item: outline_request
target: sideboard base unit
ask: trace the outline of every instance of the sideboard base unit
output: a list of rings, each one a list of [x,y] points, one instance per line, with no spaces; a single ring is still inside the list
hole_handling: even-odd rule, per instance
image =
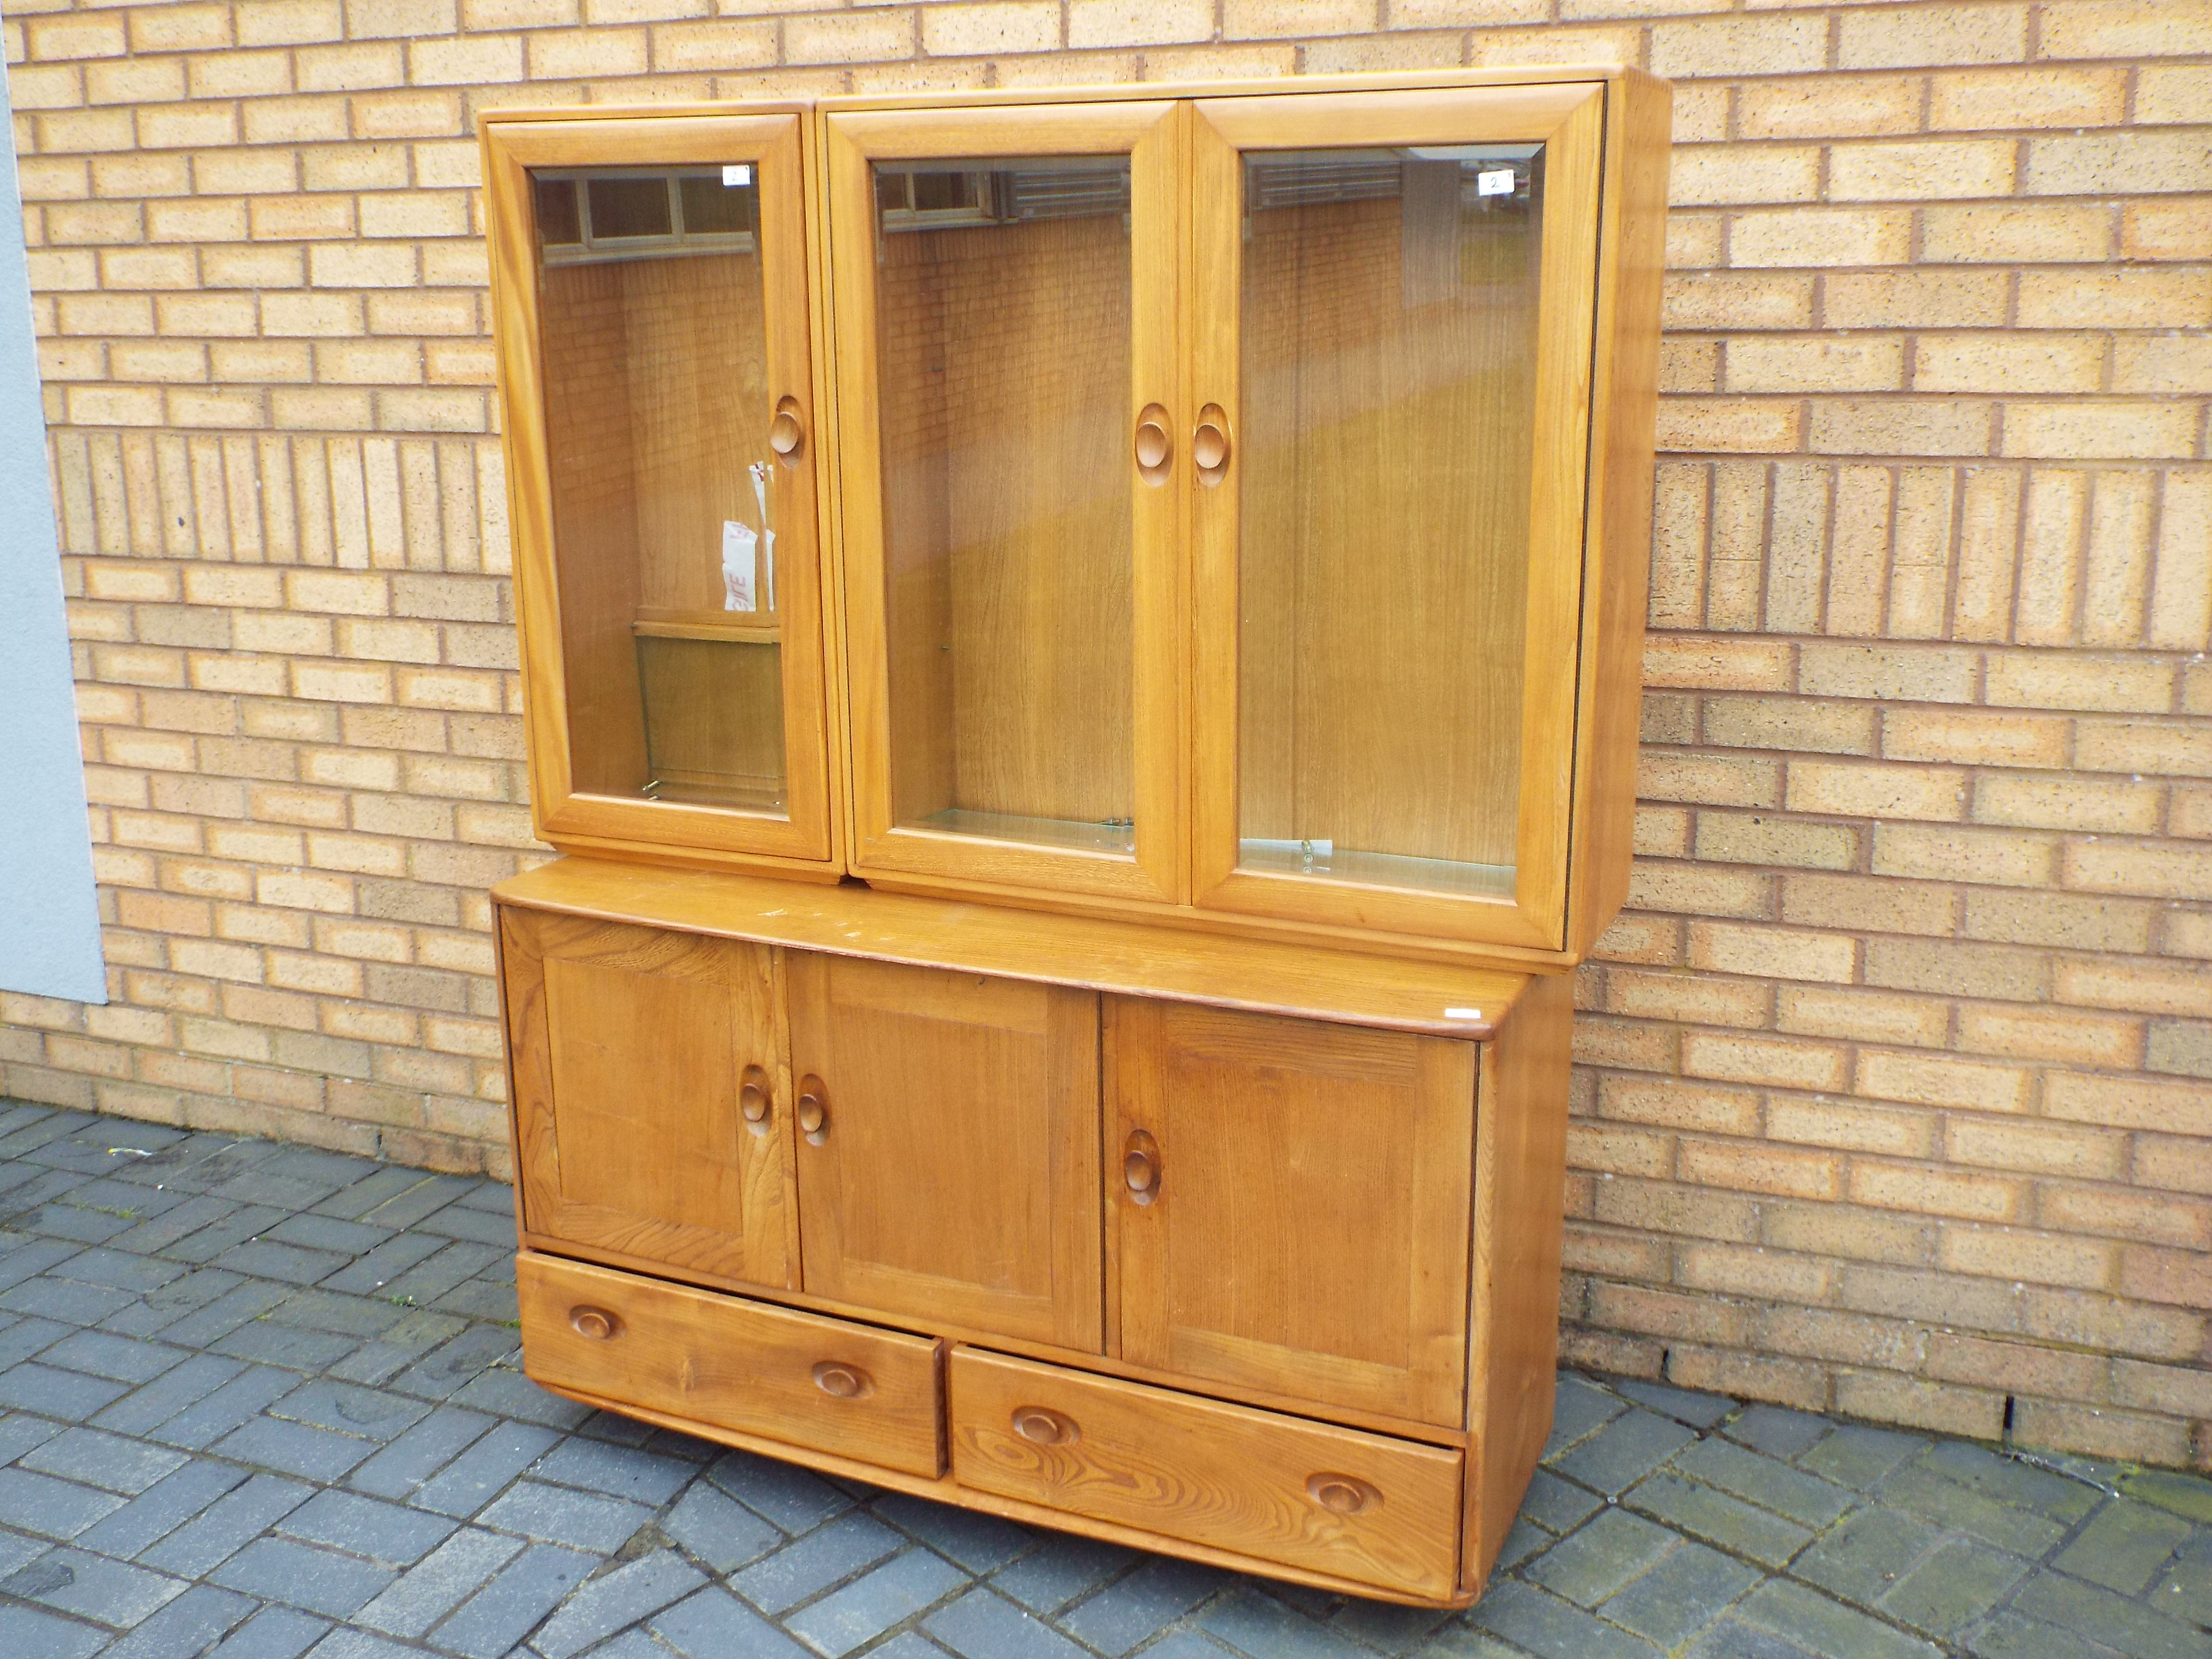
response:
[[[497,927],[516,1139],[520,1316],[526,1373],[567,1398],[772,1456],[1016,1519],[1334,1590],[1438,1608],[1468,1606],[1493,1565],[1551,1426],[1572,983],[1227,940],[1200,946],[1135,925],[1033,915],[1012,953],[979,907],[839,888],[800,904],[793,888],[704,872],[628,880],[568,860],[501,886]]]

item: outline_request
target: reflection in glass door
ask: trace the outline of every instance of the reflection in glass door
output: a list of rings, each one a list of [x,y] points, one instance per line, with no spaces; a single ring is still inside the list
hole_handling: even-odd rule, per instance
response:
[[[876,160],[872,169],[891,823],[899,827],[1052,848],[1131,854],[1135,846],[1136,779],[1133,752],[1133,515],[1130,485],[1132,276],[1131,166],[1127,155]]]

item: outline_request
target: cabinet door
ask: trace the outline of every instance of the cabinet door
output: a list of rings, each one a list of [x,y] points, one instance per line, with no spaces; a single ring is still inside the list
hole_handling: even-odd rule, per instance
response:
[[[764,945],[514,909],[501,910],[501,955],[523,1223],[528,1234],[732,1279],[789,1287],[798,1237],[789,1157],[790,1118],[773,955]]]
[[[836,113],[825,119],[852,733],[856,870],[1155,900],[1176,896],[1182,858],[1176,750],[1182,660],[1176,621],[1182,441],[1176,435],[1180,106],[1166,101]]]
[[[1108,1070],[1113,1119],[1107,1151],[1121,1358],[1164,1370],[1449,1427],[1463,1421],[1476,1049],[1471,1043],[1119,997],[1108,1001]]]
[[[1102,1325],[1097,1000],[1095,994],[945,971],[794,952],[787,958],[793,1070],[798,1079],[799,1170],[805,1290],[842,1303],[1097,1352]]]
[[[1192,400],[1215,465],[1200,473],[1194,504],[1194,898],[1200,905],[1316,923],[1549,948],[1562,947],[1581,594],[1603,87],[1569,85],[1197,100],[1193,126]]]
[[[515,545],[538,822],[549,838],[663,843],[826,865],[834,856],[830,810],[801,117],[795,112],[662,120],[494,120],[485,140]]]

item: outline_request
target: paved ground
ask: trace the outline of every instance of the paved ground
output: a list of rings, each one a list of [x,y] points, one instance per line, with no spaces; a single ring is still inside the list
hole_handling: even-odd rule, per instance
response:
[[[516,1370],[510,1199],[504,1187],[318,1152],[0,1103],[0,1659],[387,1658],[428,1652],[477,1659],[781,1659],[866,1653],[890,1659],[1352,1659],[1375,1654],[1559,1659],[1787,1659],[1976,1656],[1978,1659],[2212,1659],[2212,1481],[2085,1462],[2040,1468],[1978,1448],[1643,1385],[1563,1376],[1556,1437],[1491,1591],[1472,1613],[1450,1619],[1297,1590],[1014,1526],[839,1482],[585,1411],[540,1392]]]

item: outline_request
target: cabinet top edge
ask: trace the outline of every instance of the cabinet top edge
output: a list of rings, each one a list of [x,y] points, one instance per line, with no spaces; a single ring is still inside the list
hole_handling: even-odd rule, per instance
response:
[[[496,902],[516,908],[994,976],[1473,1041],[1492,1038],[1533,977],[1521,971],[1373,956],[1320,946],[1198,933],[1122,921],[1010,909],[979,902],[876,890],[860,884],[829,885],[569,855],[499,883],[491,892]]]
[[[715,113],[810,113],[1088,102],[1293,95],[1304,94],[1523,86],[1577,82],[1668,83],[1631,64],[1607,60],[1555,64],[1499,66],[1496,68],[1289,76],[1273,78],[1116,82],[1075,86],[835,94],[816,98],[761,98],[600,106],[506,106],[483,111],[477,120],[482,131],[510,123],[654,118],[674,118]]]

